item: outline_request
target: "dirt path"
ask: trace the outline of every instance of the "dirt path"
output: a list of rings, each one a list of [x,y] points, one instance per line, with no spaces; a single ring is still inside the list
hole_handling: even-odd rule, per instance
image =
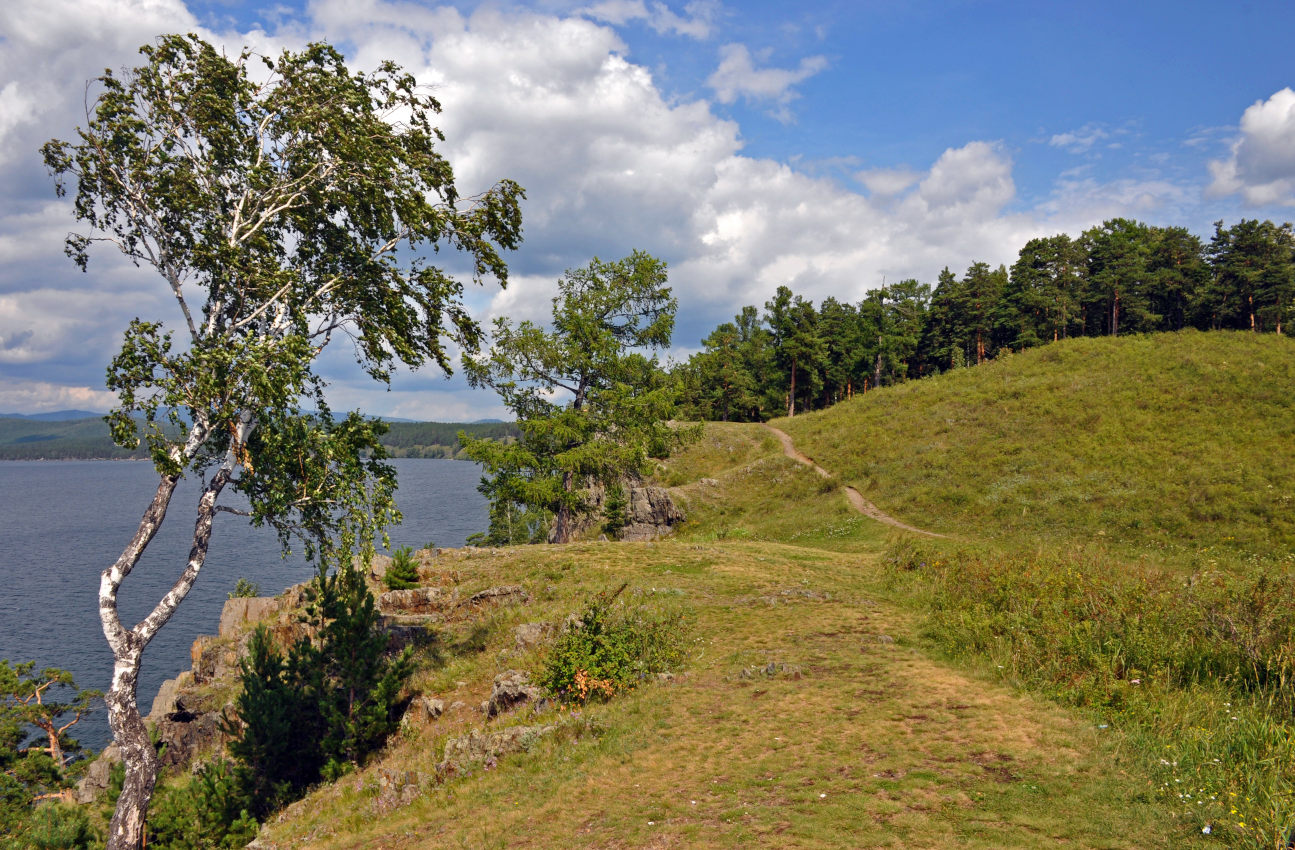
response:
[[[872,519],[900,529],[923,535],[935,537],[946,537],[944,535],[914,527],[889,516],[863,497],[857,489],[849,486],[843,486],[848,500],[856,510]],[[775,434],[781,443],[786,456],[811,468],[823,478],[831,478],[830,473],[818,465],[808,456],[796,449],[790,436],[778,428],[765,424],[765,427]]]

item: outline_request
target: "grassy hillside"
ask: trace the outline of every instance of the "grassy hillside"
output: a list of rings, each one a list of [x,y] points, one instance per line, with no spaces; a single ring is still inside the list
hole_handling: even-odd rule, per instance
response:
[[[473,625],[447,623],[421,657],[414,689],[448,706],[441,718],[404,731],[376,761],[294,805],[260,833],[264,848],[617,847],[1285,847],[1295,835],[1295,590],[1287,512],[1295,357],[1287,339],[1187,334],[1153,338],[1076,341],[872,394],[827,412],[778,422],[831,476],[826,479],[785,456],[765,426],[713,424],[657,476],[685,504],[689,519],[673,540],[644,544],[591,543],[441,552],[424,580],[469,592],[492,585],[520,582],[532,600]],[[671,679],[652,680],[603,702],[486,717],[481,708],[495,676],[508,670],[541,671],[554,651],[553,637],[525,646],[514,635],[520,623],[561,624],[598,594],[628,581],[626,605],[686,612],[688,652]],[[954,536],[936,540],[897,532],[851,509],[842,485],[856,486],[892,516]],[[445,770],[448,749],[521,728],[522,748]]]
[[[913,524],[970,539],[994,539],[1032,548],[1079,542],[1108,544],[1127,554],[1147,555],[1197,568],[1218,557],[1266,556],[1295,548],[1295,489],[1289,474],[1295,467],[1295,341],[1273,335],[1192,332],[1144,337],[1064,341],[968,369],[867,394],[826,411],[777,421],[807,454],[890,513]]]

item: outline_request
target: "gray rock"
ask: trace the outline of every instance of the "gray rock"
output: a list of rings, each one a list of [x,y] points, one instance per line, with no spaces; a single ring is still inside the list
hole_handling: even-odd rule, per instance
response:
[[[458,604],[458,596],[457,589],[446,590],[439,587],[419,587],[405,590],[388,591],[379,596],[377,602],[377,610],[385,616],[400,615],[418,615],[422,616],[443,615]]]
[[[618,532],[619,539],[629,541],[649,541],[672,533],[674,526],[684,520],[684,515],[674,503],[668,491],[659,487],[630,487],[627,511],[627,525]]]
[[[423,696],[417,696],[412,700],[401,721],[402,727],[420,728],[429,725],[443,714],[446,706],[442,700]]]
[[[526,623],[518,625],[514,630],[514,637],[516,645],[519,649],[526,649],[534,646],[542,642],[555,630],[551,623],[539,623]]]
[[[391,557],[376,553],[372,557],[369,566],[369,577],[375,582],[380,582],[384,577],[393,560]],[[358,557],[354,560],[357,568],[363,566]]]
[[[160,754],[160,760],[163,767],[177,767],[187,765],[196,757],[221,745],[226,740],[222,727],[222,715],[218,712],[197,713],[185,709],[182,699],[176,701],[175,710],[167,714],[154,728],[158,745],[165,745]]]
[[[525,702],[534,702],[542,699],[543,693],[540,688],[529,683],[529,674],[524,671],[509,670],[497,676],[493,683],[491,695],[485,706],[485,712],[488,717],[495,717],[502,713],[513,709]]]
[[[109,785],[112,767],[121,761],[119,748],[114,743],[105,748],[94,762],[90,764],[85,775],[77,785],[73,794],[74,800],[79,804],[86,804],[93,803],[102,793],[106,792]]]
[[[377,770],[378,787],[373,806],[377,814],[385,814],[414,802],[420,794],[423,781],[422,776],[414,771],[395,771],[384,767]]]
[[[462,769],[476,763],[492,764],[497,759],[508,754],[527,750],[539,739],[557,729],[554,725],[541,726],[516,726],[488,733],[474,729],[468,735],[447,741],[442,762],[438,766],[438,771],[444,773]]]
[[[522,585],[506,585],[486,589],[479,592],[470,597],[465,604],[474,607],[497,607],[523,604],[529,602],[530,597]]]
[[[175,711],[182,691],[195,683],[191,672],[185,670],[178,678],[164,681],[153,701],[149,713],[144,719],[151,723],[160,722],[166,715]]]

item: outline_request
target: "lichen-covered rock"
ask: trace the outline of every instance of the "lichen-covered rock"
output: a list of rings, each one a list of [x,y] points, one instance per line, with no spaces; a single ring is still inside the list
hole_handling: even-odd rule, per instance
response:
[[[528,649],[542,642],[555,631],[554,627],[551,623],[540,622],[536,623],[523,623],[514,628],[514,639],[518,649]]]
[[[541,699],[543,695],[542,689],[529,683],[529,674],[524,671],[509,670],[497,676],[493,683],[491,695],[486,705],[485,711],[488,717],[495,717],[502,713],[513,709],[525,702],[535,702]]]
[[[161,749],[160,760],[163,767],[173,767],[187,765],[198,755],[212,750],[224,743],[226,737],[222,727],[222,716],[220,712],[212,711],[199,713],[187,709],[182,700],[177,700],[175,710],[167,714],[155,727],[157,743]]]
[[[219,637],[232,637],[237,633],[246,631],[250,625],[260,622],[279,610],[280,601],[273,597],[240,597],[226,600],[222,609],[218,632]]]
[[[398,808],[408,805],[419,797],[423,783],[423,777],[416,771],[398,771],[382,767],[377,769],[377,791],[373,804],[375,811],[379,814],[386,814]]]
[[[379,596],[377,602],[377,610],[385,616],[398,615],[411,615],[426,616],[443,615],[458,605],[458,594],[457,589],[446,590],[439,587],[418,587],[412,589],[388,591]]]
[[[684,515],[674,503],[668,491],[661,487],[643,486],[629,488],[627,512],[627,523],[618,533],[618,538],[627,541],[643,541],[652,540],[672,533],[673,527],[684,519]]]
[[[466,605],[477,607],[498,607],[528,603],[530,596],[522,585],[506,585],[486,589],[474,594],[467,600]]]
[[[120,750],[114,743],[105,748],[88,768],[85,775],[78,783],[73,793],[74,800],[79,804],[87,804],[92,803],[109,788],[112,767],[121,761]]]
[[[484,763],[491,767],[494,761],[507,754],[527,750],[540,738],[555,731],[558,727],[554,725],[540,726],[516,726],[488,733],[475,729],[465,736],[447,741],[442,762],[438,766],[438,771],[444,773],[462,769],[476,763]]]
[[[446,709],[443,700],[422,696],[413,697],[401,721],[401,727],[421,728],[430,724],[441,716]]]

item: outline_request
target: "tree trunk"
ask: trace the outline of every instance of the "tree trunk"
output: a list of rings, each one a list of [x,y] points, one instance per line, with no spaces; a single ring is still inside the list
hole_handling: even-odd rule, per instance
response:
[[[564,501],[559,507],[555,519],[555,524],[551,542],[562,544],[570,542],[574,532],[574,515],[568,504]],[[569,471],[564,473],[563,480],[563,491],[568,494],[572,493],[574,489],[574,473]]]
[[[1112,305],[1111,322],[1111,336],[1118,336],[1119,307],[1120,297],[1118,291],[1116,291]]]
[[[127,577],[164,520],[180,475],[163,475],[136,532],[119,559],[102,573],[99,597],[100,618],[105,637],[114,654],[113,682],[104,697],[115,742],[120,748],[125,772],[123,788],[111,821],[105,850],[138,850],[143,847],[146,816],[160,765],[138,709],[136,692],[142,652],[155,635],[170,618],[191,589],[206,559],[218,496],[232,476],[236,454],[250,432],[251,424],[245,419],[225,461],[206,484],[199,499],[191,549],[184,571],[147,617],[130,629],[124,628],[117,613],[117,597],[121,582]],[[196,424],[190,443],[206,430]]]
[[[115,659],[112,686],[105,696],[114,741],[120,750],[125,770],[123,786],[111,821],[106,850],[136,850],[143,847],[147,812],[159,768],[157,755],[137,707],[136,692],[142,646],[132,647]]]
[[[797,365],[795,359],[792,360],[790,379],[790,390],[788,394],[788,417],[794,416],[795,410],[796,377],[797,369]]]

